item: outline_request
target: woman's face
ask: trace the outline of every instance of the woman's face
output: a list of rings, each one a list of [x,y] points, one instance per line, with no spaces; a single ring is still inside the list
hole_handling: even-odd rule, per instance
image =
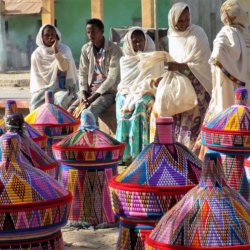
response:
[[[47,27],[43,30],[43,34],[42,37],[44,45],[48,47],[51,47],[54,43],[57,38],[57,36],[56,32],[53,28],[49,27]]]
[[[179,18],[177,23],[176,26],[178,30],[178,31],[182,31],[182,32],[186,30],[189,27],[190,23],[190,13],[188,8],[186,8],[182,13]]]
[[[136,52],[140,51],[144,51],[145,43],[145,36],[143,34],[139,34],[135,33],[134,35],[132,32],[131,38],[133,49]]]

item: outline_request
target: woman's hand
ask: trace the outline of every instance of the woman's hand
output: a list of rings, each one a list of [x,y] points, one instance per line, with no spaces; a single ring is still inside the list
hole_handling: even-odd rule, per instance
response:
[[[170,71],[174,71],[187,70],[189,69],[188,65],[184,63],[170,62],[168,62],[166,66],[167,66],[167,70]]]
[[[150,85],[152,88],[155,87],[157,88],[159,84],[163,77],[160,77],[156,79],[152,79]]]
[[[53,51],[54,49],[54,54],[57,54],[59,52],[58,47],[58,40],[57,37],[54,41],[53,46],[52,44]]]

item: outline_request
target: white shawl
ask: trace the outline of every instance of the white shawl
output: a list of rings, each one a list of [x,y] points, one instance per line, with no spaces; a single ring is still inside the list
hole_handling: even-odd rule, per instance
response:
[[[37,48],[33,53],[31,57],[31,65],[30,88],[30,92],[33,93],[38,91],[42,89],[50,87],[52,91],[58,89],[58,83],[57,76],[58,68],[57,61],[54,56],[53,49],[44,45],[42,37],[42,31],[46,25],[43,25],[40,29],[38,33],[36,38],[36,42],[38,46]],[[77,72],[75,64],[70,48],[66,45],[61,43],[61,34],[58,29],[54,27],[59,38],[59,51],[63,56],[63,57],[68,59],[69,63],[69,68],[66,74],[66,88],[70,88],[73,87],[77,88],[78,81],[77,80]],[[67,86],[67,84],[70,85],[72,86]]]
[[[169,52],[176,62],[181,63],[186,63],[191,71],[194,75],[204,87],[211,96],[212,89],[211,76],[211,70],[208,61],[210,57],[211,53],[207,36],[203,29],[196,25],[192,24],[183,32],[178,31],[176,25],[181,14],[185,8],[191,8],[185,3],[180,2],[173,5],[169,12],[168,17],[169,29],[168,33],[169,45]]]
[[[155,58],[154,49],[155,51],[155,46],[153,41],[142,29],[138,27],[134,27],[127,33],[124,39],[123,51],[124,55],[120,60],[121,80],[118,86],[118,91],[126,96],[126,100],[122,110],[133,110],[135,104],[144,94],[148,93],[155,94],[155,89],[150,84],[151,78],[158,77],[162,75],[164,66],[162,58],[152,62],[148,67],[141,67],[143,61],[148,60]],[[132,45],[131,36],[134,30],[138,29],[142,30],[145,36],[145,46],[143,52],[135,52]]]
[[[215,39],[213,45],[213,49],[210,61],[212,65],[215,60],[219,61],[222,65],[232,76],[250,86],[250,69],[249,65],[250,61],[250,33],[247,27],[247,15],[246,13],[237,0],[229,0],[224,2],[220,10],[221,14],[221,19],[225,26],[220,30]],[[231,20],[232,16],[235,18]]]

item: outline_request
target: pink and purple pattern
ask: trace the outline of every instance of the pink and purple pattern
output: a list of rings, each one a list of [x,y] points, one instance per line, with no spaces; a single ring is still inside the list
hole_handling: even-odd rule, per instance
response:
[[[250,210],[250,204],[237,192],[228,186],[223,172],[221,159],[219,153],[206,154],[201,178],[198,186],[189,191],[180,202],[176,204],[173,208],[164,215],[155,228],[146,240],[146,249],[150,250],[157,249],[186,249],[190,250],[205,249],[250,249],[250,236],[249,232]]]

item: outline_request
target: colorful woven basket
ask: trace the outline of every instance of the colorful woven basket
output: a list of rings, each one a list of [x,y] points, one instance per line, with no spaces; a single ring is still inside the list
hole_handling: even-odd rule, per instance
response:
[[[250,156],[250,107],[246,106],[248,93],[246,88],[237,88],[235,96],[235,104],[223,112],[219,114],[202,128],[202,143],[210,149],[220,152],[223,162],[223,166],[225,174],[228,180],[228,184],[239,192],[248,200],[250,200],[250,195],[248,183],[244,165],[245,156],[246,157]]]
[[[199,185],[194,188],[187,193],[180,202],[175,205],[172,209],[165,214],[150,235],[146,240],[146,249],[178,249],[187,250],[210,249],[216,250],[223,249],[250,249],[250,233],[249,229],[250,221],[250,204],[236,191],[227,185],[221,163],[220,155],[218,153],[214,154],[207,154],[205,157],[202,175]]]
[[[46,147],[46,143],[47,139],[46,136],[43,135],[37,130],[26,122],[24,122],[24,130],[27,135],[36,143],[43,149]],[[5,117],[12,114],[18,113],[17,105],[15,100],[7,100],[5,110]],[[4,134],[2,133],[6,132],[5,123],[4,119],[1,119],[0,122],[0,130],[1,128],[3,132],[0,134]]]
[[[112,211],[108,182],[113,176],[117,174],[117,166],[119,161],[122,157],[125,146],[124,143],[121,143],[97,129],[95,126],[95,119],[92,113],[87,110],[83,110],[81,118],[81,125],[79,130],[67,136],[57,144],[53,145],[53,151],[56,158],[61,164],[59,172],[59,182],[73,194],[73,201],[69,219],[75,225],[84,221],[94,226],[102,223],[106,223],[110,224],[115,222],[115,217]]]
[[[24,162],[31,165],[36,168],[40,169],[49,174],[54,178],[56,178],[57,174],[56,175],[58,164],[58,162],[54,159],[52,158],[37,145],[34,141],[30,139],[24,131],[23,120],[23,115],[21,114],[15,114],[11,115],[7,115],[6,118],[6,127],[8,128],[6,133],[17,133],[20,137],[20,152],[23,163]],[[0,152],[2,151],[2,147],[0,142]]]
[[[67,223],[72,197],[69,192],[64,190],[58,182],[42,171],[22,162],[19,149],[19,141],[20,137],[14,133],[7,133],[2,136],[2,161],[0,164],[0,214],[1,221],[0,226],[0,249],[54,249],[59,250],[64,249],[60,228]]]
[[[36,109],[27,116],[25,117],[25,121],[33,126],[42,134],[47,136],[47,143],[46,152],[53,158],[52,148],[52,144],[59,142],[63,138],[73,132],[79,127],[80,121],[76,119],[68,112],[62,108],[54,104],[53,103],[53,96],[52,92],[48,91],[45,94],[45,103]]]
[[[157,118],[156,123],[155,142],[146,147],[126,170],[119,175],[112,178],[109,184],[112,197],[112,202],[114,213],[124,219],[140,219],[140,225],[144,219],[143,225],[151,226],[154,219],[154,224],[174,205],[198,182],[201,174],[201,161],[191,152],[184,146],[174,141],[173,128],[173,118]],[[118,242],[118,249],[133,249],[132,245],[128,248],[129,242],[122,241]],[[135,230],[137,232],[138,226],[134,226],[134,230],[132,230],[130,225],[130,236],[120,236],[119,239],[124,239],[135,238],[133,235]],[[133,245],[140,244],[143,239],[137,234],[138,242],[134,242]],[[147,221],[151,221],[149,225]]]
[[[204,126],[202,128],[202,143],[206,146],[210,148],[218,150],[218,148],[222,151],[228,151],[249,152],[250,150],[250,107],[246,106],[247,99],[248,95],[247,89],[243,88],[236,89],[235,100],[236,104],[227,109],[219,114],[213,119]]]
[[[247,177],[249,190],[250,190],[250,156],[247,158],[245,158],[244,163],[244,165],[246,176]]]

